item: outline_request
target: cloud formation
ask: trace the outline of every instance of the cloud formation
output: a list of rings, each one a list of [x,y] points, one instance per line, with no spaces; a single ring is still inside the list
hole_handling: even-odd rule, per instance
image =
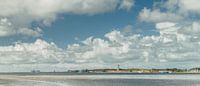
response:
[[[10,36],[18,34],[16,35],[23,35],[35,37],[38,37],[42,35],[42,33],[41,35],[42,31],[39,27],[32,29],[24,27],[18,28],[13,25],[14,24],[9,21],[8,20],[7,18],[4,18],[0,19],[0,37]]]
[[[160,59],[157,61],[163,62],[167,62],[167,64],[174,63],[178,63],[176,62],[182,63],[186,62],[191,63],[187,65],[199,65],[197,61],[199,61],[199,57],[200,57],[198,53],[199,51],[199,41],[200,43],[199,36],[200,24],[198,18],[195,18],[199,15],[200,11],[199,9],[200,7],[197,3],[199,3],[200,1],[198,0],[187,0],[189,1],[183,0],[169,0],[161,2],[155,3],[154,2],[153,8],[148,8],[144,7],[144,8],[139,14],[138,19],[143,22],[147,22],[154,23],[156,29],[160,34],[159,36],[155,37],[158,38],[159,42],[154,45],[157,47],[151,48],[156,50],[153,55],[156,55],[154,57]]]
[[[3,20],[7,19],[5,20],[7,21],[3,23],[1,20],[2,25],[1,23],[0,27],[1,25],[0,32],[4,34],[0,36],[3,37],[1,36],[20,35],[24,35],[37,37],[42,35],[41,31],[38,31],[38,29],[34,29],[40,27],[34,27],[33,28],[32,23],[37,22],[35,23],[40,23],[47,26],[51,24],[54,20],[55,21],[59,14],[64,14],[64,13],[80,15],[92,15],[109,12],[114,11],[118,9],[121,9],[130,10],[131,8],[134,4],[133,0],[56,0],[58,1],[52,0],[4,0],[0,0],[0,19]],[[10,24],[5,24],[5,23],[9,23]]]
[[[175,14],[177,13],[165,12],[161,12],[160,9],[154,9],[152,10],[150,9],[145,8],[140,12],[138,17],[140,21],[145,22],[155,22],[155,23],[159,22],[163,22],[168,21],[175,22],[180,20],[184,18],[183,17],[182,15]]]
[[[191,20],[187,21],[183,23],[181,20],[186,20],[191,17],[199,14],[200,12],[198,4],[199,0],[192,0],[188,1],[184,0],[168,0],[168,1],[159,3],[154,5],[155,7],[151,9],[144,8],[139,14],[138,18],[144,22],[153,22],[155,25],[155,31],[159,33],[158,35],[150,35],[152,36],[138,34],[133,32],[134,27],[132,25],[128,25],[121,29],[124,31],[114,30],[105,34],[103,38],[96,38],[92,36],[78,43],[68,45],[67,47],[63,49],[56,46],[56,44],[52,42],[46,42],[45,40],[39,39],[32,43],[17,43],[13,45],[0,47],[0,64],[5,65],[23,65],[24,67],[28,65],[45,65],[45,67],[53,64],[57,67],[61,68],[70,67],[77,67],[83,66],[87,68],[89,65],[95,67],[107,67],[108,65],[119,64],[127,64],[132,66],[130,67],[135,67],[139,66],[146,67],[153,67],[151,66],[162,67],[189,66],[198,65],[198,61],[200,61],[200,25],[199,21]],[[38,27],[32,27],[31,24],[33,22],[42,22],[45,26],[56,20],[57,15],[64,13],[69,13],[79,15],[93,15],[112,11],[120,9],[130,10],[133,5],[134,1],[130,0],[100,0],[96,1],[92,0],[58,0],[56,3],[52,0],[40,0],[36,1],[28,0],[13,0],[13,2],[6,0],[4,4],[0,3],[1,9],[6,9],[5,12],[0,12],[0,37],[9,36],[18,34],[38,37],[42,35],[42,30]],[[194,64],[183,65],[183,64],[192,63],[197,62]],[[44,7],[44,3],[46,3]]]
[[[122,0],[122,3],[120,4],[119,9],[124,9],[128,11],[133,7],[135,2],[133,1],[135,0]]]
[[[0,63],[5,65],[12,64],[18,65],[22,64],[26,65],[31,64],[36,64],[40,65],[47,64],[51,65],[53,64],[57,65],[58,64],[62,64],[64,65],[59,67],[63,67],[69,65],[78,67],[78,65],[93,65],[96,67],[107,67],[108,65],[119,64],[127,64],[136,66],[139,65],[139,66],[143,65],[146,67],[151,67],[154,65],[148,65],[151,64],[157,65],[157,67],[160,67],[158,64],[166,64],[161,67],[173,67],[168,65],[175,63],[182,63],[195,62],[200,60],[200,37],[198,32],[200,31],[200,23],[196,22],[192,24],[185,26],[174,24],[175,23],[165,22],[167,23],[158,24],[159,27],[156,30],[161,34],[156,36],[144,36],[137,34],[131,34],[127,35],[118,30],[114,30],[106,34],[105,33],[105,38],[98,38],[90,37],[82,41],[78,44],[72,44],[68,45],[66,49],[62,49],[57,47],[54,43],[49,43],[43,40],[39,39],[32,43],[17,43],[13,45],[9,46],[0,46]],[[162,27],[162,25],[168,25],[168,27]],[[175,66],[180,66],[179,64]]]
[[[60,49],[53,43],[47,43],[47,42],[40,39],[38,39],[33,43],[17,43],[13,45],[7,46],[1,46],[0,49],[0,58],[1,56],[0,64],[42,64],[46,63],[51,64],[59,63],[62,57],[64,57],[61,49]]]
[[[183,20],[187,20],[189,19],[190,21],[191,16],[195,16],[199,14],[200,12],[199,7],[200,9],[200,6],[196,3],[200,3],[200,1],[198,0],[188,0],[190,1],[184,0],[166,0],[168,1],[161,2],[158,4],[159,3],[154,3],[154,7],[151,9],[147,9],[145,6],[144,9],[139,13],[139,17],[138,17],[140,21],[149,22],[155,22],[155,23],[168,21],[173,22],[175,22]]]

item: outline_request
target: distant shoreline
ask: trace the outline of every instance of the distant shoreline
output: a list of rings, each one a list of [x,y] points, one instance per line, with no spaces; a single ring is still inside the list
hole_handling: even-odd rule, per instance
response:
[[[159,73],[75,73],[61,72],[42,72],[38,73],[24,72],[6,72],[8,73],[3,72],[5,73],[0,73],[0,75],[194,75],[195,74],[200,75],[200,73],[163,73],[165,74]]]

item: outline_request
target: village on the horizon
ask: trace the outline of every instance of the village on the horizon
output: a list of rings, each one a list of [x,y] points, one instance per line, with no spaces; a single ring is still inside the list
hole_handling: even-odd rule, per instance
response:
[[[101,74],[102,73],[106,73],[110,74],[108,73],[119,74],[124,74],[122,73],[126,74],[130,73],[131,75],[131,73],[136,74],[181,74],[200,73],[200,68],[197,67],[189,69],[185,69],[173,68],[160,69],[156,69],[140,68],[121,68],[119,64],[118,63],[117,68],[107,69],[88,69],[72,70],[68,70],[63,73],[80,73],[78,74],[85,73],[95,73],[93,74],[97,73]],[[38,74],[43,72],[39,70],[32,70],[31,73]],[[53,69],[52,73],[59,73],[58,71],[54,70]]]

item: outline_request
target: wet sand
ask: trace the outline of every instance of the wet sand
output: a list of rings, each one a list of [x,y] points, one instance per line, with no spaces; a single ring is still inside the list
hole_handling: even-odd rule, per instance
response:
[[[84,86],[94,86],[96,84],[95,86],[114,86],[113,85],[110,84],[116,84],[115,86],[122,86],[119,84],[122,83],[130,82],[129,83],[129,84],[123,86],[133,86],[133,84],[139,82],[143,81],[148,82],[148,80],[150,84],[160,84],[165,82],[166,86],[170,86],[168,85],[175,86],[190,86],[190,85],[191,84],[195,84],[191,86],[200,86],[200,82],[199,84],[200,79],[200,75],[0,75],[0,86],[81,86],[84,84],[85,84]],[[187,85],[179,85],[179,84],[183,83]],[[106,85],[101,85],[104,84],[107,83]],[[137,85],[140,86],[144,86],[142,85]],[[130,83],[133,82],[135,83]],[[79,83],[78,85],[76,84]],[[141,83],[144,84],[146,83]],[[120,83],[118,83],[119,81]],[[139,84],[141,84],[140,82]],[[177,83],[178,85],[176,85]],[[163,86],[165,86],[164,84]]]
[[[0,75],[0,86],[66,86],[63,84],[61,84],[50,81],[52,80],[56,80],[56,78],[44,78],[37,76],[38,77],[32,76],[24,76],[8,75]]]
[[[14,82],[12,80],[4,79],[0,79],[0,86],[2,86],[9,85],[7,84]]]

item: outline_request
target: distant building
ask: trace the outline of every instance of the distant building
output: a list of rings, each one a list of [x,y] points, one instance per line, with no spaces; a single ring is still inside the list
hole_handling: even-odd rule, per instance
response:
[[[159,73],[161,74],[165,74],[172,73],[172,71],[168,70],[160,70]]]
[[[152,68],[151,73],[157,73],[164,74],[173,73],[173,70],[171,69],[153,69]]]
[[[84,70],[69,70],[66,72],[71,73],[86,73],[91,72],[87,69],[82,69]]]
[[[69,73],[78,73],[80,71],[78,70],[68,70]]]
[[[118,72],[120,69],[120,65],[118,63],[117,70]]]
[[[200,68],[193,68],[189,70],[189,72],[194,73],[200,73]]]
[[[109,70],[106,72],[115,73],[129,73],[131,71],[127,70],[121,70],[123,69],[119,70],[118,68],[116,72],[116,68],[115,70]]]
[[[40,70],[32,70],[31,73],[40,73]]]
[[[84,70],[79,70],[79,73],[88,73],[90,71],[87,69],[82,69]]]

